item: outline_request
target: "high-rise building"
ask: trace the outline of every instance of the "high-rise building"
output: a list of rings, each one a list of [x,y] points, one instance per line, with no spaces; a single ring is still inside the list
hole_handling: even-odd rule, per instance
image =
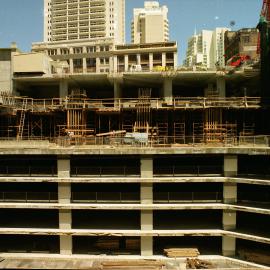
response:
[[[44,42],[64,41],[73,40],[85,40],[101,38],[112,38],[116,43],[120,44],[125,43],[125,0],[44,0]]]
[[[225,62],[225,32],[229,30],[231,30],[227,28],[217,28],[213,31],[212,42],[212,46],[211,50],[212,50],[211,54],[212,54],[210,65],[212,68],[216,66],[217,67],[224,67],[226,63]]]
[[[210,66],[210,55],[213,31],[203,30],[202,31],[199,35],[195,33],[188,41],[188,48],[187,50],[185,64],[188,66],[201,65],[209,68]]]
[[[223,67],[225,66],[225,57],[224,59],[225,51],[225,40],[224,38],[225,32],[229,30],[228,28],[217,28],[213,31],[203,30],[198,34],[195,33],[188,41],[188,46],[186,54],[185,65],[188,66],[203,66],[208,68]]]
[[[133,19],[132,24],[132,43],[148,43],[161,42],[165,42],[169,41],[169,23],[167,18],[168,10],[167,6],[163,6],[161,7],[157,1],[146,1],[144,4],[144,8],[140,8],[134,9]]]

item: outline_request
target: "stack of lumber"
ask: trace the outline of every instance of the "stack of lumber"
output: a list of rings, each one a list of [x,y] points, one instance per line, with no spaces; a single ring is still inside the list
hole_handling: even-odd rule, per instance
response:
[[[164,255],[170,258],[181,257],[196,257],[200,254],[198,250],[199,249],[193,248],[171,248],[167,249],[164,249]]]
[[[186,263],[186,268],[189,269],[209,269],[214,268],[213,264],[210,262],[204,260],[196,259],[198,258],[194,259],[191,259],[187,258]]]
[[[129,260],[125,261],[114,261],[102,262],[101,265],[102,265],[102,269],[107,270],[159,270],[163,268],[164,267],[164,263],[152,260]]]

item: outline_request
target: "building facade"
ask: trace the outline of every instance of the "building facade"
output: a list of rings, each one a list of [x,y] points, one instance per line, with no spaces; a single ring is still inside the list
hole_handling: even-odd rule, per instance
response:
[[[86,40],[100,38],[112,38],[117,44],[121,44],[125,43],[125,0],[48,0],[44,0],[44,42],[64,41]]]
[[[12,43],[10,48],[0,48],[0,88],[2,92],[8,93],[12,93],[13,85],[13,55],[18,51],[16,43]]]
[[[242,71],[231,77],[216,71],[194,72],[133,73],[97,74],[61,74],[42,76],[39,68],[35,74],[25,64],[25,71],[15,74],[14,79],[16,90],[21,96],[3,96],[0,112],[1,129],[0,178],[0,212],[2,217],[0,221],[0,266],[10,259],[28,268],[26,259],[49,261],[78,259],[109,260],[130,259],[147,258],[163,260],[164,249],[172,247],[183,248],[197,247],[206,260],[227,261],[230,266],[253,267],[246,260],[262,264],[269,264],[269,218],[270,212],[268,207],[270,190],[269,171],[270,156],[269,143],[270,138],[269,124],[263,120],[270,110],[261,107],[260,98],[255,96],[259,73],[252,78]],[[217,89],[215,98],[204,89],[208,87]],[[132,47],[118,47],[114,51],[123,50],[128,54]],[[246,88],[245,97],[240,92],[243,81]],[[240,258],[239,266],[230,257]],[[172,258],[174,262],[183,263],[183,259],[179,260]]]
[[[225,60],[227,61],[234,56],[239,55],[247,55],[249,56],[251,60],[258,60],[258,50],[257,52],[259,34],[258,29],[254,28],[246,28],[236,31],[226,31],[225,34]]]
[[[144,4],[144,8],[138,8],[134,9],[132,25],[132,43],[147,43],[164,42],[169,41],[169,23],[167,15],[168,15],[168,10],[167,6],[160,7],[158,2],[154,1],[146,1]]]
[[[188,46],[187,50],[186,55],[185,65],[189,67],[196,66],[201,66],[205,67],[210,68],[210,64],[211,48],[213,31],[203,30],[202,31],[199,35],[195,34],[188,40]]]
[[[87,42],[77,41],[67,42],[63,45],[62,42],[40,43],[34,43],[32,47],[32,52],[43,52],[53,60],[52,65],[53,65],[52,72],[57,74],[57,70],[61,72],[72,74],[77,73],[85,74],[90,73],[111,73],[135,71],[151,71],[159,69],[173,70],[177,68],[177,53],[178,51],[176,42],[155,43],[147,44],[137,44],[115,45],[114,44],[112,39],[104,39],[106,40],[85,41]]]
[[[229,29],[226,28],[217,28],[213,31],[207,30],[202,30],[201,33],[193,35],[188,41],[188,46],[186,54],[186,58],[183,64],[189,67],[194,66],[201,66],[213,69],[217,68],[221,68],[225,66],[225,60],[224,56],[225,52],[224,37],[225,32]]]

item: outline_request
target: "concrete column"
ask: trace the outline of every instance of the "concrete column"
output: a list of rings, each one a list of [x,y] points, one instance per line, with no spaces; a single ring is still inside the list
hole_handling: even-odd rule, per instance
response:
[[[237,202],[237,184],[235,183],[224,183],[223,186],[223,202],[225,203],[232,204]]]
[[[67,79],[61,79],[59,85],[59,97],[62,98],[66,98],[64,97],[68,96],[68,83]]]
[[[96,73],[100,73],[100,59],[98,56],[96,59]]]
[[[118,81],[114,81],[114,98],[116,99],[120,99],[122,95],[121,91],[122,93],[122,91],[120,83]]]
[[[152,71],[153,69],[153,53],[149,53],[149,70]]]
[[[166,102],[171,104],[172,103],[173,95],[173,86],[172,82],[173,82],[172,78],[168,77],[164,77],[163,84],[163,95],[164,99]]]
[[[83,61],[83,73],[87,73],[87,68],[86,59],[84,56]]]
[[[113,72],[117,73],[118,71],[118,60],[117,56],[114,56],[113,59]]]
[[[114,69],[114,61],[112,56],[110,57],[109,58],[110,72],[111,73],[113,73]]]
[[[236,239],[232,237],[227,236],[223,236],[222,239],[222,252],[223,256],[235,256],[236,246]]]
[[[73,60],[74,59],[69,59],[69,65],[70,73],[73,74],[74,73]]]
[[[217,91],[220,98],[221,97],[226,97],[226,84],[225,77],[223,76],[218,76],[216,80]]]
[[[141,65],[141,55],[139,54],[137,54],[137,65]]]
[[[58,202],[62,204],[67,204],[71,203],[71,184],[69,183],[58,183]],[[69,178],[70,176],[70,161],[69,157],[62,157],[64,158],[59,157],[57,161],[58,171],[58,178]],[[72,215],[71,210],[61,210],[60,208],[59,213],[59,229],[66,230],[70,230],[72,227]],[[60,254],[67,255],[71,255],[72,253],[72,236],[67,235],[64,235],[60,236]]]
[[[151,183],[141,183],[141,203],[144,204],[152,204],[153,202],[153,184]],[[153,161],[152,157],[142,157],[141,160],[141,178],[152,178],[153,176]],[[147,231],[148,230],[153,230],[153,211],[151,210],[142,210],[141,213],[141,230]],[[151,236],[142,236],[141,239],[141,255],[144,256],[152,256],[153,254],[153,237]]]
[[[237,155],[225,155],[224,158],[224,176],[227,177],[232,177],[237,176],[238,170],[238,159]]]
[[[128,55],[125,55],[124,58],[124,68],[125,72],[128,72],[129,70],[129,59]]]
[[[61,210],[60,208],[59,213],[59,229],[62,230],[68,230],[72,229],[72,217],[71,210]],[[68,235],[61,235],[60,238],[60,254],[65,255],[71,255],[72,253],[72,236]]]
[[[58,178],[69,178],[70,176],[70,161],[69,157],[58,157],[57,163],[58,173]]]
[[[174,52],[174,69],[176,70],[178,66],[178,56],[177,52]]]
[[[234,211],[224,210],[223,213],[223,229],[226,230],[235,230],[236,228],[236,211]]]
[[[166,53],[162,53],[162,67],[166,67]]]
[[[213,95],[214,91],[214,85],[210,83],[209,83],[207,87],[207,88],[204,89],[204,96],[207,97],[211,95]]]

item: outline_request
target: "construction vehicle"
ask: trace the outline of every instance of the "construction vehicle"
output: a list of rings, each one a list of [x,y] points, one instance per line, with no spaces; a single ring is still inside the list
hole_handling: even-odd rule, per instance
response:
[[[262,98],[262,102],[265,106],[269,103],[270,99],[270,87],[269,89],[270,81],[270,0],[263,0],[263,6],[261,11],[259,24],[258,24],[257,28],[258,28],[260,32],[260,36],[258,46],[261,62],[261,82]]]

